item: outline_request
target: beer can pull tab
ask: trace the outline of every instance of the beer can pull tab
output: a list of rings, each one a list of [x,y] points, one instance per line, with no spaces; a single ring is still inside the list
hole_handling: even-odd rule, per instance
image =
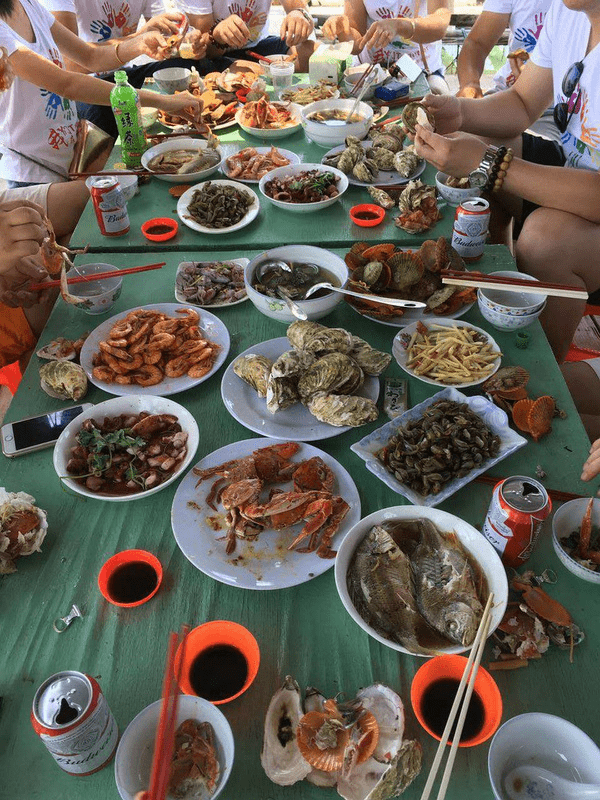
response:
[[[73,604],[68,614],[61,618],[56,619],[53,624],[53,629],[58,633],[62,633],[68,628],[75,618],[84,616],[84,615],[76,604]]]

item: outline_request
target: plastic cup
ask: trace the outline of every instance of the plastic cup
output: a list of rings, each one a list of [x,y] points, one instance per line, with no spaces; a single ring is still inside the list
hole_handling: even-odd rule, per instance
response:
[[[162,581],[163,573],[162,566],[158,558],[148,551],[137,549],[133,549],[119,552],[107,560],[102,567],[98,576],[98,585],[101,592],[105,599],[112,604],[120,607],[129,608],[136,607],[145,603],[149,600],[157,593]],[[111,576],[122,566],[136,562],[143,562],[149,564],[155,571],[157,578],[156,585],[152,591],[141,599],[130,603],[126,603],[120,602],[112,596],[109,590],[109,583]]]
[[[289,62],[277,62],[269,64],[269,70],[275,94],[279,98],[284,90],[292,86],[294,70],[295,68],[293,63]]]
[[[413,679],[411,687],[411,701],[414,712],[422,727],[434,738],[440,741],[441,737],[432,731],[423,717],[422,708],[423,696],[430,685],[437,681],[450,678],[460,682],[467,660],[465,656],[453,655],[435,656],[420,667]],[[503,707],[501,694],[496,683],[488,671],[480,666],[478,670],[473,691],[479,695],[484,707],[484,718],[482,727],[479,733],[472,738],[459,743],[458,747],[469,747],[481,744],[491,737],[497,729],[501,720]],[[450,739],[447,744],[452,744]]]
[[[260,652],[258,644],[254,636],[243,626],[235,622],[223,620],[217,620],[205,623],[193,629],[186,637],[184,658],[179,685],[182,692],[189,695],[197,695],[190,682],[190,671],[193,663],[199,654],[210,647],[221,645],[229,645],[240,651],[245,657],[248,668],[247,678],[242,688],[235,694],[225,699],[210,701],[215,705],[227,703],[237,698],[249,688],[257,674],[260,661]],[[178,670],[182,655],[183,644],[177,650],[175,661],[175,670]]]

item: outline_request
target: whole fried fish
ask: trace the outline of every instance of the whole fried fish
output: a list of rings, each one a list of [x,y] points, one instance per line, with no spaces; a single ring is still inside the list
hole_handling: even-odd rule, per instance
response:
[[[418,520],[419,536],[414,548],[408,551],[412,568],[418,608],[430,625],[453,642],[466,647],[473,643],[483,611],[482,605],[478,597],[473,571],[464,549],[453,532],[441,533],[430,520]]]
[[[417,606],[410,563],[405,553],[401,550],[385,528],[375,525],[357,547],[347,573],[347,584],[351,599],[363,619],[385,637],[401,644],[415,653],[430,653],[417,642],[417,630],[422,621]]]

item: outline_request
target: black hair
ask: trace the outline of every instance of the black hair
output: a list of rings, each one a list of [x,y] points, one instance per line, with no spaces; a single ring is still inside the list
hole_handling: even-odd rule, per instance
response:
[[[13,13],[14,9],[14,0],[0,0],[0,18],[7,18]]]

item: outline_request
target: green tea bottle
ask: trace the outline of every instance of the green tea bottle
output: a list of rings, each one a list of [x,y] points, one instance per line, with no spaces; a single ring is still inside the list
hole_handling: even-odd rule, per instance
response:
[[[147,144],[141,120],[141,112],[138,91],[127,82],[127,75],[124,71],[120,70],[115,73],[115,85],[110,94],[111,105],[116,121],[121,141],[122,153],[122,158],[127,168],[139,168],[141,164],[141,156],[147,148]]]

